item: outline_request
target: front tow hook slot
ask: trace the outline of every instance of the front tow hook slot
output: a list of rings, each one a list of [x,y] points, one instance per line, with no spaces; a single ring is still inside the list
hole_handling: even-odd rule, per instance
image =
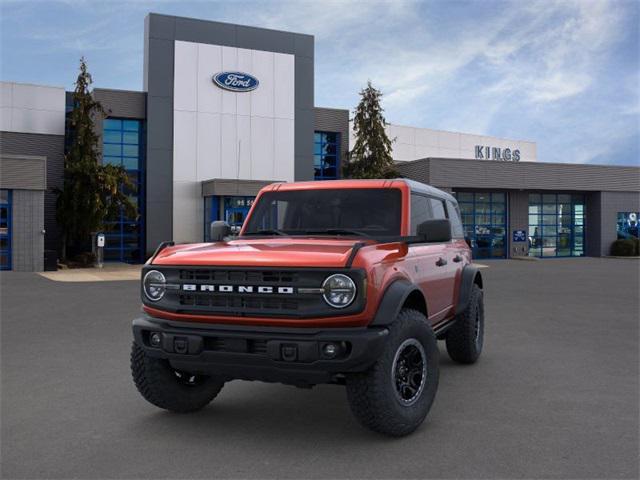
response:
[[[297,346],[293,345],[281,345],[281,354],[282,360],[291,362],[297,360],[298,353],[297,348]]]
[[[185,354],[188,353],[188,339],[184,337],[175,337],[174,340],[174,349],[175,353],[181,354]]]

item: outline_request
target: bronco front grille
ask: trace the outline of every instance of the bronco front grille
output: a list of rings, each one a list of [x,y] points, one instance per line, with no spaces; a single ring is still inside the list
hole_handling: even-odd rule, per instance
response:
[[[364,272],[360,270],[313,268],[315,269],[299,269],[265,268],[261,269],[194,267],[171,267],[148,265],[143,271],[143,278],[146,271],[153,269],[161,271],[172,288],[167,290],[164,297],[159,302],[150,302],[142,295],[144,302],[151,307],[177,313],[219,316],[287,317],[302,318],[354,314],[364,309]],[[319,289],[326,278],[338,270],[350,275],[358,287],[358,293],[355,301],[348,307],[339,311],[326,304]]]
[[[267,310],[272,310],[289,311],[298,310],[299,302],[297,299],[291,299],[274,297],[270,298],[260,298],[236,295],[228,295],[199,293],[197,294],[179,294],[180,305],[187,306],[210,307],[215,308],[256,310],[254,311]]]

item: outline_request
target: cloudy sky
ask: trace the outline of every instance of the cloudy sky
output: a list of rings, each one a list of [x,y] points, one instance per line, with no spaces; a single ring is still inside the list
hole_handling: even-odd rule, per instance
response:
[[[86,56],[97,87],[142,90],[143,40],[143,18],[149,11],[315,34],[316,46],[315,105],[353,109],[358,100],[358,90],[370,79],[383,93],[387,120],[391,123],[537,141],[539,161],[638,165],[640,161],[640,2],[635,0],[517,1],[395,1],[380,3],[373,1],[185,1],[19,1],[0,0],[1,80],[73,87],[79,56]]]

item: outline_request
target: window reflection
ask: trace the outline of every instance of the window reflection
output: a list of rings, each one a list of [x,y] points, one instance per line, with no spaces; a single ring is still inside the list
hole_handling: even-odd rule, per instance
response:
[[[143,215],[144,185],[144,164],[143,128],[141,120],[108,118],[103,121],[103,163],[122,166],[128,173],[132,186],[125,188],[124,192],[136,208],[136,212],[133,216],[127,215],[123,209],[113,218],[106,219],[103,226],[105,234],[105,244],[104,255],[105,261],[115,261],[133,263],[138,263],[144,261],[144,219]]]
[[[339,150],[339,134],[334,132],[321,132],[319,131],[314,133],[314,176],[315,180],[327,180],[339,178],[339,163],[340,159]]]
[[[472,249],[474,258],[506,258],[506,194],[502,192],[455,192],[461,212],[466,241]]]

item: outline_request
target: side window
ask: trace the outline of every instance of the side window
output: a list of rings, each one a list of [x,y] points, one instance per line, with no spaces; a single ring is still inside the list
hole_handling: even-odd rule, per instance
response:
[[[431,205],[432,215],[433,213],[432,219],[446,219],[446,217],[444,202],[442,200],[434,198],[428,198]]]
[[[455,238],[464,238],[464,232],[463,227],[461,221],[459,209],[453,202],[447,200],[447,208],[452,228],[452,236]]]
[[[430,199],[424,196],[415,194],[411,194],[411,210],[410,235],[416,235],[417,231],[417,226],[421,223],[432,218]]]

